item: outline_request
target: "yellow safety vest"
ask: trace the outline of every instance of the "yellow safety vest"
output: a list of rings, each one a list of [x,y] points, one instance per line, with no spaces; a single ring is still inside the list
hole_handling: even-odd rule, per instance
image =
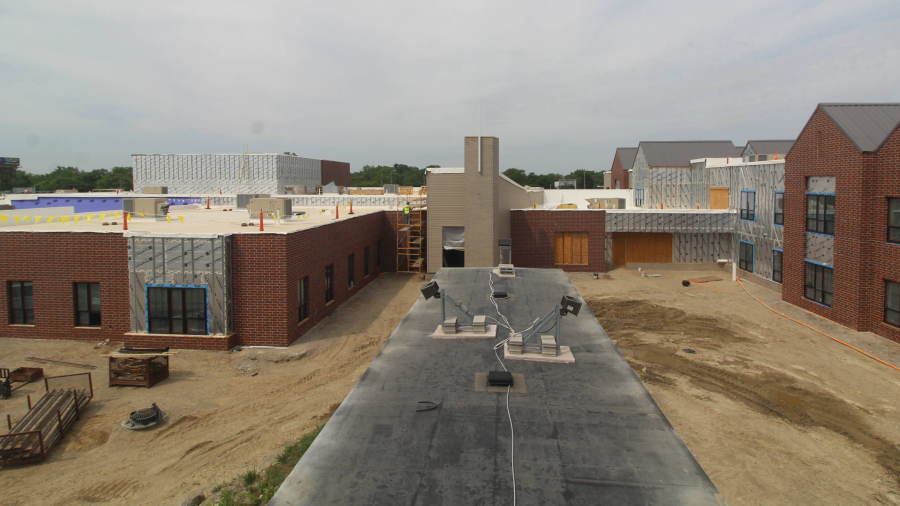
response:
[[[406,214],[410,214],[410,206],[406,205],[408,206],[404,206],[404,213]]]

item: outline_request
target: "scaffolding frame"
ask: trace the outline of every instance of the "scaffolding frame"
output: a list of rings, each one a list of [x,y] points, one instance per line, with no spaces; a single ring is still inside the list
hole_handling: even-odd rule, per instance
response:
[[[398,195],[397,201],[397,250],[396,273],[417,273],[423,275],[426,271],[426,258],[423,252],[426,250],[426,225],[423,210],[426,204],[425,195],[411,194]],[[407,201],[410,205],[409,223],[408,224],[404,210]]]

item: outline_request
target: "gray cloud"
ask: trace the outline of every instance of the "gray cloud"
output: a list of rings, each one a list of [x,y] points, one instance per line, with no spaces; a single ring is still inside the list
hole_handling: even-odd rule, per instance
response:
[[[639,140],[782,138],[797,135],[818,101],[900,101],[900,4],[893,0],[868,2],[689,2],[678,2],[393,2],[318,3],[278,2],[7,2],[0,6],[0,156],[20,156],[27,171],[42,172],[58,165],[78,165],[85,169],[130,164],[130,154],[158,152],[238,152],[248,143],[251,151],[291,151],[306,156],[349,161],[355,170],[365,164],[393,163],[461,165],[463,136],[476,134],[477,105],[483,108],[483,133],[501,138],[501,164],[538,172],[609,168],[615,146],[635,146]]]

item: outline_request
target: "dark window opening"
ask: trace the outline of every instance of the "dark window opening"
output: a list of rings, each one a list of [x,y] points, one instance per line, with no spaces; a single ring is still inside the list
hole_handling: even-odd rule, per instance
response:
[[[34,324],[33,299],[33,286],[32,282],[24,281],[11,281],[8,286],[9,300],[9,320],[11,324]]]
[[[760,162],[769,160],[768,159],[768,155],[758,155],[756,161]]]
[[[752,273],[754,264],[754,245],[750,243],[740,242],[739,245],[739,268]]]
[[[830,235],[834,235],[835,209],[835,196],[815,195],[807,195],[807,231],[821,233]]]
[[[150,333],[175,334],[194,334],[203,335],[207,334],[207,317],[206,290],[202,288],[156,287],[149,287],[148,291],[150,322]]]
[[[784,192],[775,192],[774,211],[774,224],[779,225],[784,225]]]
[[[891,281],[885,281],[885,307],[884,322],[894,326],[900,327],[900,283]]]
[[[816,302],[832,307],[833,299],[833,268],[806,262],[805,289],[805,297]]]
[[[100,287],[100,283],[84,283],[80,282],[75,284],[74,290],[75,298],[75,312],[76,326],[89,327],[97,327],[101,326],[101,308]]]
[[[900,198],[891,198],[888,202],[888,209],[889,214],[888,219],[888,242],[900,244]]]
[[[348,286],[352,288],[355,284],[355,254],[350,254],[348,257]]]
[[[301,322],[308,317],[308,277],[303,277],[298,283],[298,303],[299,309],[298,322]]]
[[[773,250],[773,281],[780,283],[784,282],[783,281],[783,252],[778,250]]]
[[[444,249],[443,252],[443,267],[456,267],[460,268],[465,267],[465,254],[464,250]]]
[[[756,193],[753,191],[747,191],[741,190],[740,213],[740,219],[748,221],[755,221],[755,215]]]
[[[330,302],[334,300],[334,265],[332,264],[325,267],[325,293],[326,303]]]
[[[367,245],[364,249],[364,277],[369,276],[370,272],[370,249]]]

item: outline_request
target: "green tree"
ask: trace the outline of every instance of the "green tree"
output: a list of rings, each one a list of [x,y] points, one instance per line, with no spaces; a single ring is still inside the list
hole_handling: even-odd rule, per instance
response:
[[[422,186],[425,182],[425,169],[403,164],[395,164],[392,166],[373,166],[367,165],[358,171],[351,173],[351,187],[379,187],[385,184],[398,184],[402,186]]]
[[[96,169],[92,171],[82,171],[75,167],[59,167],[47,174],[33,174],[22,171],[18,174],[16,185],[20,187],[34,187],[37,192],[50,193],[60,189],[75,189],[81,192],[88,192],[94,189],[120,189],[128,192],[133,189],[132,167],[115,167],[111,170],[103,169]]]
[[[509,168],[502,172],[507,177],[520,185],[524,185],[528,184],[528,177],[524,170],[519,169],[515,168]]]

